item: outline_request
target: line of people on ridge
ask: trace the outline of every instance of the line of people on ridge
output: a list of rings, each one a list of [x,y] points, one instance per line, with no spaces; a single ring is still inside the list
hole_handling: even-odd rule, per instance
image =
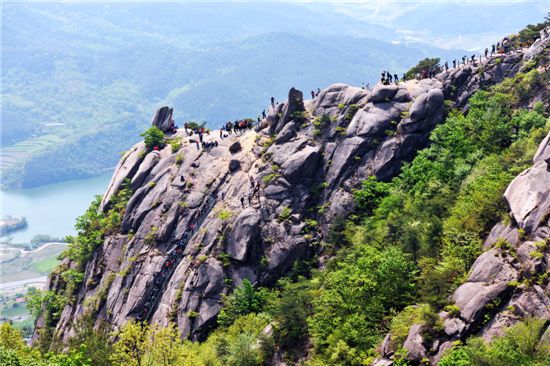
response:
[[[470,64],[476,67],[478,60],[481,65],[484,56],[487,59],[491,58],[495,55],[507,54],[513,51],[528,47],[530,47],[534,42],[534,40],[526,42],[511,42],[509,38],[505,37],[502,41],[492,44],[490,49],[486,47],[481,55],[480,53],[478,59],[474,53],[469,58],[466,54],[459,60],[456,59],[452,60],[453,68],[464,66]],[[419,80],[429,78],[433,78],[440,72],[449,70],[449,62],[447,61],[441,66],[436,66],[426,70],[423,70],[415,75],[416,80]],[[392,75],[389,71],[382,71],[381,84],[388,85],[392,83],[398,84],[399,80],[397,73]],[[406,81],[408,77],[404,73],[400,81]],[[548,34],[546,29],[542,30],[544,37]],[[366,87],[361,87],[364,89],[369,90],[368,82]]]

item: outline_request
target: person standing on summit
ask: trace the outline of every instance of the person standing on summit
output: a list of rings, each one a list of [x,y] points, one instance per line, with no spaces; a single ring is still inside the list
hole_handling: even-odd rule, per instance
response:
[[[275,98],[273,97],[271,97],[271,104],[273,108],[275,105]]]

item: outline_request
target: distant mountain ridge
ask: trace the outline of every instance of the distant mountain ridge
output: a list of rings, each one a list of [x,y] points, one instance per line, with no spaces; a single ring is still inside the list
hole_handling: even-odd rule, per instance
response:
[[[179,124],[188,119],[209,121],[209,127],[218,127],[226,118],[257,117],[271,93],[278,99],[284,99],[283,91],[293,84],[305,90],[321,88],[335,81],[358,85],[364,82],[374,83],[382,68],[400,73],[424,56],[458,57],[464,52],[441,50],[420,45],[394,45],[387,42],[397,37],[391,29],[351,20],[346,16],[305,7],[280,4],[248,8],[242,5],[222,6],[203,24],[197,20],[213,10],[211,6],[181,6],[174,3],[165,8],[142,3],[125,8],[114,5],[56,4],[9,4],[3,3],[3,86],[1,167],[4,186],[27,188],[70,179],[92,177],[116,165],[115,155],[123,151],[139,139],[139,134],[149,122],[144,117],[158,104],[173,104],[176,108],[176,120]],[[330,36],[324,26],[328,22],[343,35]],[[243,10],[238,16],[231,12],[233,6]],[[190,20],[180,25],[182,17]],[[45,126],[53,122],[59,126]],[[380,39],[359,38],[368,36]]]

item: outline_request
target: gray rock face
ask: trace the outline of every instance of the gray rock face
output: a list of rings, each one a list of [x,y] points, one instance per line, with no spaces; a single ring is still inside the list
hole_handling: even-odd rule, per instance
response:
[[[409,116],[412,121],[417,121],[422,120],[432,115],[436,111],[443,105],[444,98],[443,93],[440,89],[431,89],[426,93],[418,97],[413,103],[410,110]]]
[[[453,300],[457,306],[458,305],[461,310],[460,317],[470,323],[474,322],[483,312],[487,304],[498,297],[507,289],[507,283],[501,283],[490,285],[480,282],[467,282],[458,288],[453,295]]]
[[[542,161],[545,161],[548,165],[548,160],[550,157],[550,133],[549,133],[540,144],[538,149],[534,156],[533,161],[536,164]]]
[[[320,157],[320,155],[317,148],[307,146],[307,147],[291,156],[282,166],[282,172],[286,179],[291,183],[295,183],[301,179],[312,178],[314,173],[317,171]]]
[[[287,103],[284,106],[279,113],[282,114],[274,128],[273,132],[278,134],[285,126],[288,122],[296,118],[297,113],[303,112],[305,110],[303,98],[303,93],[293,87],[289,91]]]
[[[92,311],[97,320],[120,326],[129,319],[136,318],[164,325],[175,321],[183,337],[198,339],[205,336],[214,325],[224,295],[230,294],[229,278],[236,284],[246,278],[259,285],[270,285],[289,272],[296,261],[308,259],[318,249],[307,234],[305,220],[313,219],[323,224],[314,234],[317,240],[323,241],[335,217],[346,217],[353,209],[353,189],[358,188],[362,180],[372,175],[388,180],[399,172],[402,162],[411,159],[418,149],[426,145],[431,129],[443,120],[442,96],[448,97],[457,77],[462,84],[456,88],[463,101],[480,85],[475,74],[464,70],[463,74],[402,83],[397,86],[377,86],[372,93],[342,84],[331,85],[312,100],[304,102],[302,93],[294,89],[289,92],[289,100],[271,107],[263,124],[255,128],[220,140],[216,132],[204,137],[208,141],[217,140],[219,145],[209,150],[198,149],[181,130],[175,135],[183,140],[180,154],[185,158],[177,164],[169,146],[160,151],[146,154],[144,144],[136,144],[119,162],[100,208],[108,211],[112,197],[120,188],[125,179],[132,181],[134,192],[127,205],[120,229],[107,237],[87,264],[82,285],[75,295],[75,302],[64,307],[56,331],[65,343],[74,333],[74,325],[83,311]],[[519,259],[514,262],[497,251],[489,251],[476,262],[467,283],[458,288],[453,297],[461,311],[460,321],[465,322],[464,331],[456,319],[446,330],[462,337],[475,330],[486,304],[500,296],[504,302],[511,301],[526,313],[535,311],[527,305],[530,301],[538,304],[547,301],[537,293],[522,297],[510,297],[507,283],[519,277]],[[547,224],[535,218],[543,217],[546,189],[539,179],[547,179],[544,170],[545,158],[537,158],[536,164],[510,192],[509,199],[513,213],[539,237],[547,235]],[[451,338],[443,339],[436,346],[424,343],[418,326],[409,333],[407,348],[411,359],[423,358],[441,351]],[[170,119],[172,110],[160,108],[153,121],[163,128]],[[63,281],[53,273],[47,286],[56,292],[63,292]],[[318,134],[313,121],[324,116],[327,126]],[[541,271],[545,261],[535,262],[528,258],[531,271]],[[505,62],[507,72],[513,72],[516,59]],[[495,235],[519,229],[512,225],[509,229],[495,230]],[[89,298],[101,298],[92,310],[89,306]],[[539,202],[538,206],[522,207],[531,201]],[[541,148],[539,156],[546,157],[546,148]],[[69,267],[73,264],[66,260],[63,265]],[[39,319],[37,329],[44,323]],[[322,206],[328,210],[314,210]]]
[[[444,321],[444,330],[447,335],[451,337],[457,335],[459,335],[463,333],[466,327],[466,324],[461,320],[457,318],[451,318]]]
[[[372,91],[370,97],[369,95],[368,101],[374,103],[388,101],[390,101],[396,94],[399,88],[395,85],[390,85],[376,84]]]
[[[152,125],[157,127],[164,132],[169,132],[173,123],[173,108],[169,108],[168,106],[164,106],[157,109],[157,110],[151,122]]]
[[[536,156],[536,161],[533,167],[526,170],[513,180],[505,192],[504,196],[511,210],[513,217],[519,228],[523,229],[529,234],[533,233],[540,225],[542,220],[548,212],[550,208],[550,172],[548,165],[544,159],[544,152],[548,149],[543,145],[539,149],[540,155]]]
[[[403,347],[407,352],[406,360],[413,362],[418,363],[426,357],[427,351],[423,344],[423,338],[421,333],[423,326],[419,324],[415,324],[410,328],[408,336],[406,340],[403,345]]]
[[[132,188],[135,189],[139,188],[142,185],[153,168],[158,162],[160,159],[160,154],[156,151],[152,151],[146,155],[142,162],[139,166],[138,170],[135,174],[131,181]]]
[[[330,115],[335,116],[339,115],[340,111],[338,107],[341,104],[346,106],[353,105],[358,105],[360,106],[365,103],[368,96],[368,93],[364,90],[360,88],[354,87],[344,84],[332,84],[321,92],[314,100],[311,109],[315,115]]]
[[[112,195],[118,191],[125,179],[132,179],[134,175],[139,168],[139,164],[143,158],[142,153],[145,152],[145,144],[141,142],[130,149],[119,162],[116,168],[112,178],[109,184],[108,189],[104,196],[100,205],[100,210],[105,211],[109,206]]]
[[[261,238],[260,232],[258,225],[260,221],[260,217],[256,210],[249,208],[241,212],[235,221],[235,225],[228,237],[228,243],[227,252],[230,257],[238,261],[245,261],[249,252],[249,249],[259,245]]]

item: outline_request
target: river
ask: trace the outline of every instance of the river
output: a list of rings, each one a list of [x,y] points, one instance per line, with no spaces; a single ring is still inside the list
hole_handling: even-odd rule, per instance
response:
[[[112,172],[101,176],[89,179],[69,181],[30,189],[1,191],[1,216],[10,215],[17,218],[26,217],[28,224],[26,229],[14,232],[0,239],[5,242],[7,238],[11,238],[11,243],[28,243],[32,237],[38,234],[44,234],[60,238],[75,233],[74,227],[75,219],[85,211],[95,196],[105,192],[112,174]]]

